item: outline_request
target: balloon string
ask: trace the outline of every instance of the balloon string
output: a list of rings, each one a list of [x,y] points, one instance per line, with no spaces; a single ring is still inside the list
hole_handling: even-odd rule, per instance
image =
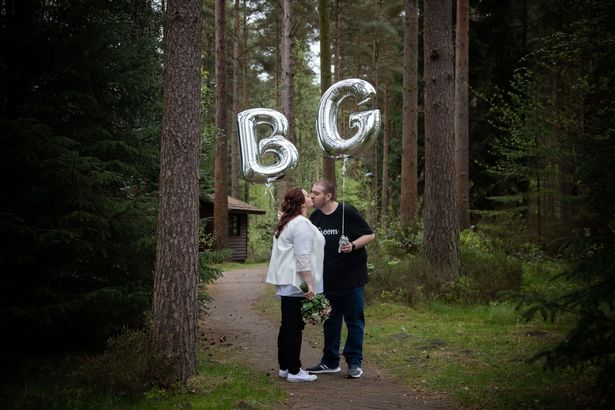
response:
[[[272,182],[269,182],[265,183],[265,191],[263,194],[264,196],[268,194],[269,194],[271,202],[272,207],[275,211],[276,209],[276,201],[274,196],[273,189],[274,187]]]
[[[345,228],[345,190],[346,168],[346,164],[349,157],[345,156],[343,159],[343,163],[341,171],[342,179],[342,232],[342,236],[344,236]]]

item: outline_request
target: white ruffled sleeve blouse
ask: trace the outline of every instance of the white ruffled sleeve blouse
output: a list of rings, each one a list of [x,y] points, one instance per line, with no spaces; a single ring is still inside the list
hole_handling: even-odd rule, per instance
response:
[[[300,215],[287,222],[278,239],[274,237],[271,257],[266,282],[276,285],[276,296],[303,296],[300,286],[303,281],[298,272],[311,271],[315,293],[323,293],[323,264],[325,239],[318,229],[306,218]]]

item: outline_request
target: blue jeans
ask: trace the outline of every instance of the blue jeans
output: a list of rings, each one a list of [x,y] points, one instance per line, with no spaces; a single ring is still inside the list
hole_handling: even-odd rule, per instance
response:
[[[345,321],[347,328],[347,336],[343,351],[343,355],[348,365],[361,365],[365,323],[364,312],[364,287],[358,287],[353,289],[343,291],[327,292],[325,295],[331,303],[332,310],[328,319],[323,323],[324,333],[324,344],[323,355],[321,362],[329,367],[335,368],[339,366],[340,358],[339,354],[341,338],[342,322]]]

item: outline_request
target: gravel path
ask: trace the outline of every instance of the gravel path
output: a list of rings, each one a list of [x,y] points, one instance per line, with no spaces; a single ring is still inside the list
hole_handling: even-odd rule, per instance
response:
[[[224,276],[208,287],[208,293],[214,298],[209,304],[209,312],[204,319],[201,344],[206,345],[215,343],[228,347],[233,360],[251,366],[268,374],[280,387],[289,392],[288,399],[282,407],[290,409],[318,408],[327,409],[449,409],[456,408],[447,398],[424,392],[414,391],[402,383],[388,376],[366,357],[363,364],[364,375],[359,379],[345,379],[346,367],[342,357],[342,373],[319,375],[317,381],[309,383],[289,383],[277,376],[277,358],[276,343],[279,324],[259,312],[255,304],[266,295],[273,294],[273,288],[263,282],[266,275],[265,268],[225,271]],[[304,337],[301,360],[305,368],[319,362],[322,350],[314,344],[307,342]]]

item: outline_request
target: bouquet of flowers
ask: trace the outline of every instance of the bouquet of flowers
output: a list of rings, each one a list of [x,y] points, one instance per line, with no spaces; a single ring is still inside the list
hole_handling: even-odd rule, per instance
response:
[[[303,302],[301,310],[303,319],[310,324],[314,325],[323,323],[329,316],[331,312],[331,305],[327,298],[322,294],[317,294],[311,299],[307,299]],[[303,292],[307,292],[308,290],[307,284],[305,282],[301,284],[300,288]]]

